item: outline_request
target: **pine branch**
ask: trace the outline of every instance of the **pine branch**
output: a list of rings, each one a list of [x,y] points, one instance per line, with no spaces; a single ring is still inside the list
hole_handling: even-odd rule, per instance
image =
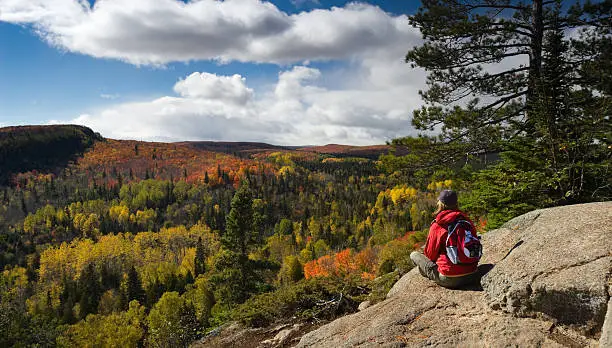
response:
[[[471,11],[477,9],[512,9],[521,11],[525,10],[529,10],[529,8],[524,6],[512,5],[505,5],[485,4],[481,4],[475,5],[463,3],[461,3],[458,1],[453,1],[454,5],[459,7],[463,7],[469,11]]]
[[[476,82],[486,80],[503,76],[508,74],[512,74],[523,71],[528,71],[530,67],[526,66],[524,67],[518,68],[504,71],[499,73],[493,74],[483,75],[473,78],[467,79],[466,82]]]
[[[451,65],[446,67],[439,67],[445,69],[451,69],[467,67],[473,65],[477,64],[488,63],[503,60],[501,59],[520,55],[529,55],[530,51],[515,51],[517,52],[508,53],[500,55],[497,55],[493,57],[489,57],[484,59],[476,60],[458,64]]]

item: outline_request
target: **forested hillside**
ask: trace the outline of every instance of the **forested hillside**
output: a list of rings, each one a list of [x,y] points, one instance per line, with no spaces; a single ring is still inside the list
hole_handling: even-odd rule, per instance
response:
[[[68,125],[65,126],[27,126],[0,128],[0,172],[0,184],[6,185],[13,174],[32,170],[43,171],[52,171],[66,166],[68,162],[75,159],[80,155],[96,141],[102,138],[87,127]]]
[[[324,154],[268,147],[247,150],[237,157],[224,151],[212,152],[190,143],[153,143],[97,139],[85,153],[69,162],[55,162],[54,171],[44,172],[28,166],[8,177],[8,184],[1,187],[0,230],[2,277],[2,343],[81,345],[92,340],[115,345],[150,345],[157,341],[172,346],[188,344],[218,325],[233,319],[261,327],[284,317],[328,319],[356,309],[357,301],[368,297],[373,289],[385,289],[399,273],[409,269],[407,254],[423,241],[437,189],[457,186],[451,180],[410,182],[400,176],[384,174],[371,159]],[[66,127],[45,128],[44,136],[54,140],[64,135]],[[53,146],[37,140],[21,145],[36,154],[38,148]],[[4,129],[7,140],[18,135],[20,130]],[[319,305],[326,302],[333,303],[336,309]],[[342,306],[335,302],[343,293]],[[388,273],[388,278],[372,279]],[[126,333],[117,336],[119,328]],[[94,134],[85,129],[82,134]]]

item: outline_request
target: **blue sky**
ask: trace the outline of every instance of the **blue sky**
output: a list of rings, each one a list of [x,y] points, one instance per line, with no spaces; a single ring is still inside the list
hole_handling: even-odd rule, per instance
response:
[[[422,73],[413,71],[401,61],[405,52],[420,40],[417,32],[408,26],[405,15],[415,11],[418,3],[410,1],[371,1],[357,4],[346,1],[275,1],[269,3],[252,0],[227,0],[225,5],[212,0],[192,1],[181,7],[177,0],[132,0],[129,6],[122,6],[120,0],[106,0],[106,4],[85,9],[75,0],[0,0],[0,125],[59,123],[69,122],[88,125],[108,137],[150,140],[252,140],[286,144],[336,143],[375,144],[410,133],[409,119],[412,108],[418,107],[417,89],[422,88]]]

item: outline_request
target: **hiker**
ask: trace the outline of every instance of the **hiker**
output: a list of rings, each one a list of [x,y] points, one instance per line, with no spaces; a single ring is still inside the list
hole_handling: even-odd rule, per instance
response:
[[[411,253],[410,257],[423,276],[432,280],[441,286],[448,288],[455,288],[479,282],[478,261],[481,254],[481,245],[477,238],[473,223],[458,209],[458,201],[456,192],[451,190],[443,190],[438,197],[437,209],[434,214],[435,218],[431,226],[424,249],[424,253],[417,251]],[[472,250],[472,254],[467,256],[463,253],[464,249],[469,253],[468,249]],[[453,231],[452,238],[447,238],[449,231]],[[455,247],[450,245],[454,241]]]

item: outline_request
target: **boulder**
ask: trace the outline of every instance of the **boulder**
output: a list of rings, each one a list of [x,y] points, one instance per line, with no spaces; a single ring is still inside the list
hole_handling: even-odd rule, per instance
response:
[[[371,306],[371,301],[367,300],[360,303],[358,307],[358,310],[361,311]]]
[[[286,344],[293,335],[298,332],[303,325],[301,324],[295,324],[290,328],[288,328],[281,330],[272,338],[261,342],[258,347],[262,348],[266,348],[271,347],[269,348],[281,347]]]
[[[608,281],[612,267],[612,204],[609,202],[560,207],[535,211],[512,220],[505,224],[502,229],[487,235],[488,245],[512,245],[508,252],[481,281],[487,303],[494,309],[500,309],[516,316],[546,316],[557,323],[571,326],[585,335],[592,335],[601,330],[608,303]]]
[[[424,278],[414,269],[402,277],[389,292],[386,300],[354,314],[340,318],[303,336],[297,347],[374,347],[418,347],[422,346],[477,347],[535,346],[550,347],[573,346],[597,346],[602,331],[604,319],[610,296],[608,292],[612,257],[612,228],[612,201],[539,210],[514,219],[499,229],[486,233],[482,239],[485,255],[481,261],[482,287],[476,286],[470,289],[456,290],[445,289]],[[612,325],[608,319],[605,328]]]

